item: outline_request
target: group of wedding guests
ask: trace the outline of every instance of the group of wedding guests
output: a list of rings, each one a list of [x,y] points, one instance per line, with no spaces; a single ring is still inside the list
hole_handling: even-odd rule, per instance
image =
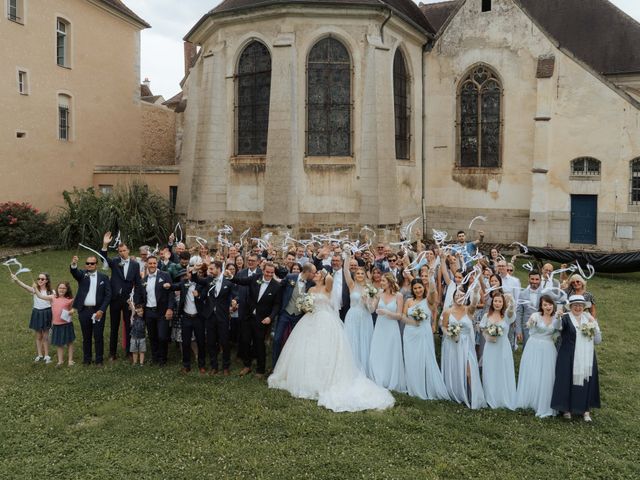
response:
[[[148,335],[153,364],[167,365],[170,342],[181,345],[182,373],[189,373],[195,355],[200,373],[230,375],[232,343],[238,345],[237,352],[243,363],[241,377],[251,373],[256,360],[255,377],[266,375],[266,341],[272,337],[272,364],[274,368],[287,338],[304,314],[300,299],[312,286],[317,271],[331,272],[330,302],[342,320],[355,360],[362,372],[380,386],[424,399],[452,400],[474,408],[532,408],[540,418],[561,413],[569,419],[573,413],[591,422],[590,409],[600,407],[598,373],[594,345],[601,341],[594,300],[583,277],[560,272],[560,281],[554,279],[554,267],[548,263],[530,271],[525,289],[513,274],[514,267],[493,248],[486,257],[477,253],[483,235],[469,243],[461,230],[454,244],[427,247],[419,241],[395,251],[382,242],[369,249],[358,249],[334,243],[299,245],[280,253],[271,245],[237,244],[212,250],[203,242],[189,249],[172,235],[167,245],[156,253],[144,245],[135,259],[124,242],[117,245],[117,257],[109,254],[110,232],[105,233],[100,256],[88,256],[83,270],[74,255],[69,270],[79,286],[74,298],[69,282],[60,282],[53,292],[48,274],[42,273],[31,287],[12,276],[17,283],[35,296],[30,326],[36,333],[37,361],[51,362],[47,344],[57,346],[58,366],[64,365],[64,347],[68,347],[68,364],[72,366],[75,335],[71,314],[77,311],[83,339],[83,363],[103,365],[105,314],[110,309],[109,360],[116,361],[122,324],[122,352],[139,365],[144,365]],[[524,348],[516,383],[513,352],[521,342]],[[97,269],[103,259],[110,268],[110,277]],[[442,337],[438,363],[436,340]]]

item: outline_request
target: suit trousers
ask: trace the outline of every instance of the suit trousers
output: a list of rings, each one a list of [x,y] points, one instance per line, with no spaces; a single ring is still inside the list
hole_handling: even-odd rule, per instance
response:
[[[250,368],[254,357],[257,359],[257,373],[264,374],[266,369],[266,354],[265,339],[271,325],[265,325],[261,323],[262,319],[258,319],[255,315],[249,314],[243,322],[241,334],[241,341],[244,348],[242,349],[243,355],[242,359],[245,367]]]
[[[163,314],[157,310],[145,306],[144,316],[151,345],[152,359],[153,362],[163,366],[167,364],[169,335],[170,331],[169,322]]]
[[[95,341],[95,364],[103,364],[104,342],[103,335],[105,323],[105,318],[104,313],[101,320],[93,324],[92,316],[98,309],[98,307],[83,307],[78,312],[83,339],[83,364],[90,364],[92,360],[92,341]]]
[[[229,336],[230,324],[228,318],[221,320],[214,313],[205,320],[206,344],[210,359],[211,369],[218,370],[218,350],[222,349],[222,365],[223,369],[229,369],[231,364],[230,343]]]
[[[302,314],[298,315],[291,315],[285,311],[282,311],[278,319],[273,340],[272,351],[272,366],[274,369],[284,344],[283,340],[287,329],[293,329],[302,316]]]
[[[123,335],[126,340],[126,349],[125,353],[128,354],[130,350],[130,329],[131,325],[129,320],[130,312],[128,304],[128,296],[126,297],[117,297],[113,298],[110,304],[110,332],[109,353],[110,357],[116,358],[117,352],[119,328],[124,317],[124,330]]]
[[[191,369],[191,342],[192,334],[195,336],[198,349],[197,358],[198,368],[204,368],[206,361],[206,350],[205,319],[199,314],[191,315],[186,313],[182,315],[182,353],[183,367]]]

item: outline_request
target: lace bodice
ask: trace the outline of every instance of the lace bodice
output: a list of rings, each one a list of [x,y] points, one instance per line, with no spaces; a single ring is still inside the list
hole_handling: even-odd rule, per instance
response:
[[[314,300],[314,312],[322,310],[334,311],[330,298],[327,294],[315,292],[311,294]]]
[[[551,340],[553,339],[553,335],[560,327],[560,321],[556,316],[548,327],[543,320],[539,313],[535,312],[532,316],[535,324],[529,328],[529,335],[532,337],[543,338]]]

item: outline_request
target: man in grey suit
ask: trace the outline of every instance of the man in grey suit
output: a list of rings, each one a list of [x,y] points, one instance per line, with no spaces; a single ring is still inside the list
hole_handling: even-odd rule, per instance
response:
[[[526,323],[532,314],[538,310],[541,291],[540,285],[541,277],[539,272],[534,270],[528,273],[529,283],[527,287],[520,292],[516,312],[516,333],[517,341],[522,341],[525,346],[529,336],[529,331]]]

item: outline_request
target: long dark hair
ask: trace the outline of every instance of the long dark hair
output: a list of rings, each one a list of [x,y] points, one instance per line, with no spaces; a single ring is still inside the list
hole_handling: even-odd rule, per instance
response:
[[[411,294],[414,300],[415,298],[416,300],[416,296],[413,289],[415,285],[421,285],[423,288],[423,299],[426,298],[427,290],[422,281],[420,278],[415,278],[417,279],[412,280],[410,285],[411,287]]]
[[[540,298],[538,312],[541,314],[543,314],[542,302],[544,301],[553,305],[553,308],[552,315],[556,313],[557,307],[557,306],[554,300],[551,296],[547,295],[542,295]]]
[[[45,285],[46,293],[49,295],[56,293],[52,290],[51,283],[51,278],[49,273],[45,272],[42,272],[38,274],[40,275],[44,275],[46,277],[46,281]]]
[[[499,291],[495,291],[491,293],[491,297],[492,301],[490,306],[489,309],[489,315],[490,315],[496,311],[493,306],[493,300],[497,297],[501,297],[503,301],[503,303],[502,307],[498,313],[499,313],[501,317],[504,317],[506,309],[506,299],[503,293]]]

